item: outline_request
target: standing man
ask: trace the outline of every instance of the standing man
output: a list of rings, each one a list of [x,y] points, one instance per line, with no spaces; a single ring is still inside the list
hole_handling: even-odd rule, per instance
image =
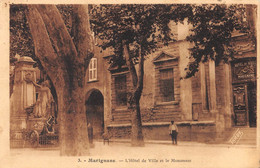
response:
[[[171,133],[169,133],[171,136],[172,140],[172,144],[174,144],[174,141],[177,146],[177,138],[178,130],[177,125],[173,122],[175,121],[171,121],[171,123],[169,127],[169,132]]]
[[[90,122],[88,124],[88,128],[87,126],[88,130],[88,135],[90,146],[93,146],[93,128]]]

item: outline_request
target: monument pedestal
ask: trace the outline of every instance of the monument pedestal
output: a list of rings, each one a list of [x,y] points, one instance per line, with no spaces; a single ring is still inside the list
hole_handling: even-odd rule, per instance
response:
[[[29,141],[28,136],[32,131],[36,131],[40,134],[42,130],[47,119],[48,118],[29,118],[26,116],[20,116],[18,117],[11,117],[10,124],[10,147],[13,148],[18,148],[31,147]]]
[[[26,82],[28,78],[29,79],[36,81],[36,74],[35,69],[32,65],[36,62],[29,57],[21,57],[16,64],[14,71],[14,81],[13,92],[11,96],[10,103],[10,115],[11,113],[10,120],[10,147],[12,148],[21,147],[25,147],[25,134],[28,128],[27,121],[28,118],[26,108],[31,106],[35,103],[36,99],[36,90],[32,83],[30,82]]]
[[[27,129],[27,116],[12,116],[10,120],[10,147],[13,148],[25,147],[24,131]]]

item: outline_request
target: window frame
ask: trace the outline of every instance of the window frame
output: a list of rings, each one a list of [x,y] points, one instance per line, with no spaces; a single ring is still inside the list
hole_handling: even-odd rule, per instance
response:
[[[175,100],[175,95],[174,88],[175,90],[174,81],[174,67],[163,67],[165,68],[160,68],[158,69],[159,73],[159,76],[157,80],[158,80],[159,87],[158,90],[159,102],[162,103],[167,103],[174,102]],[[168,98],[171,99],[168,101],[164,100],[167,99],[166,95],[165,97],[161,90],[163,89],[161,87],[162,83],[163,80],[172,80],[172,98]],[[172,75],[169,79],[169,77],[166,79],[167,78],[163,79],[162,80],[161,73],[163,71],[168,71],[166,70],[171,70],[172,72],[171,76]]]
[[[114,88],[115,92],[115,105],[118,107],[126,107],[127,105],[127,74],[123,73],[125,74],[119,74],[114,76],[114,87],[115,89]],[[124,86],[125,84],[125,88],[124,89],[120,89],[120,91],[117,86],[118,86],[117,79],[121,78],[124,77],[125,79],[124,83],[125,82]],[[122,102],[124,103],[117,101],[120,99],[118,98],[120,93],[121,95],[125,94],[125,102]]]
[[[88,79],[89,82],[96,81],[98,80],[97,73],[98,68],[97,65],[97,58],[93,58],[90,60],[89,67],[89,73],[88,76],[89,74]]]

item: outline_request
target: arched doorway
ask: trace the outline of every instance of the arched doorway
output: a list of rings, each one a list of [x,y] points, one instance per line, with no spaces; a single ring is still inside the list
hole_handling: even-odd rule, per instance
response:
[[[99,90],[95,89],[93,89],[88,92],[86,96],[86,103],[85,101],[86,106],[86,110],[87,122],[92,124],[93,129],[93,135],[94,139],[100,139],[104,131],[104,99],[102,94]]]

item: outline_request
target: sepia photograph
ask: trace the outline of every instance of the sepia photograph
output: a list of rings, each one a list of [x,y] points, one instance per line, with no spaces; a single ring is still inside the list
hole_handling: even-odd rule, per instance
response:
[[[2,96],[4,108],[0,128],[1,145],[3,153],[0,158],[0,168],[44,168],[48,167],[63,168],[122,167],[130,168],[134,167],[215,168],[253,168],[260,167],[259,143],[260,137],[257,101],[259,77],[258,62],[258,1],[247,2],[243,1],[219,1],[194,3],[183,1],[177,3],[156,1],[130,2],[109,2],[96,1],[72,2],[54,1],[46,3],[38,1],[12,2],[7,1],[0,4],[2,8],[0,30],[4,40],[2,47],[3,55],[1,78]]]

